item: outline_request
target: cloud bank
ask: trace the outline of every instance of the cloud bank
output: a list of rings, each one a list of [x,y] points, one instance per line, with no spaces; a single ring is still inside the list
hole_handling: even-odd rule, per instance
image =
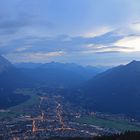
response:
[[[139,59],[140,49],[140,17],[139,19],[140,11],[140,0],[75,0],[33,0],[27,0],[29,1],[21,0],[5,0],[7,1],[0,0],[0,54],[6,57],[14,63],[19,62],[26,62],[30,61],[35,62],[47,62],[51,61],[70,62],[74,62],[86,65],[87,64],[98,65],[111,65],[120,63],[126,63],[132,59]]]

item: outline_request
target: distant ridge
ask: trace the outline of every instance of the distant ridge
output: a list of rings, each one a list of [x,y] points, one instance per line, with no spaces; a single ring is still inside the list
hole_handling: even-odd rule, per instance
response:
[[[50,87],[59,87],[66,88],[64,87],[70,88],[79,86],[85,82],[99,73],[101,73],[103,70],[104,72],[103,68],[90,67],[86,67],[73,63],[63,63],[55,62],[51,62],[49,63],[41,64],[38,66],[34,68],[30,69],[28,68],[29,66],[27,63],[26,66],[28,65],[28,67],[21,68],[22,73],[26,76],[24,77],[28,77],[29,81],[35,85],[45,86]]]

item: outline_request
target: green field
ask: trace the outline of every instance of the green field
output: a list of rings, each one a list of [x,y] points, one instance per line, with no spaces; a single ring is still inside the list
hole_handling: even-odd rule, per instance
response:
[[[35,89],[18,89],[14,92],[16,93],[25,95],[29,95],[30,97],[28,100],[23,103],[17,105],[12,107],[8,108],[9,112],[4,112],[0,113],[0,119],[4,118],[9,117],[9,118],[14,117],[19,115],[29,113],[25,111],[27,109],[34,106],[35,105],[39,103],[39,95],[38,97],[37,93]]]
[[[89,125],[93,125],[102,127],[107,128],[114,128],[121,131],[140,131],[140,126],[137,126],[128,122],[129,121],[117,120],[112,120],[104,119],[96,117],[83,117],[79,119],[76,120],[80,123],[86,124],[85,123]]]

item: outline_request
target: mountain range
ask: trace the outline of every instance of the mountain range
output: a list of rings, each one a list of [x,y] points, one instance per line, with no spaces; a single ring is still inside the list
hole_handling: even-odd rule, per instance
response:
[[[106,112],[124,114],[135,116],[135,117],[140,119],[140,92],[140,61],[133,61],[126,65],[121,65],[117,67],[108,70],[94,77],[90,80],[81,88],[79,96],[81,98],[81,102],[89,109],[102,112]]]
[[[41,64],[29,63],[19,64],[17,65],[16,63],[16,67],[21,71],[24,76],[24,77],[28,78],[28,82],[30,86],[40,86],[55,87],[59,87],[66,88],[64,87],[70,88],[74,87],[79,86],[99,73],[103,72],[104,70],[103,68],[99,68],[88,66],[86,67],[72,63],[67,63],[49,62],[51,63]]]
[[[16,88],[37,87],[61,88],[71,88],[79,86],[92,77],[101,72],[104,71],[103,69],[94,67],[85,67],[75,64],[70,63],[68,64],[54,62],[43,64],[27,63],[21,64],[17,64],[13,65],[7,60],[4,57],[0,56],[0,108],[9,106],[14,103],[15,104],[16,97],[20,96],[18,95],[14,96],[15,94],[13,93]],[[20,103],[20,99],[16,101]],[[11,104],[8,102],[10,99]],[[20,98],[22,99],[23,98],[24,100],[24,97]],[[13,98],[11,97],[15,97],[15,99]]]
[[[133,61],[128,64],[115,67],[108,70],[103,69],[94,67],[84,67],[76,64],[70,63],[65,63],[67,64],[62,63],[54,62],[43,64],[20,64],[12,65],[11,63],[1,56],[0,57],[0,107],[6,107],[10,106],[9,99],[12,105],[14,105],[19,102],[28,99],[22,95],[23,96],[19,97],[19,95],[15,97],[13,92],[16,88],[27,87],[42,87],[57,88],[61,88],[65,90],[64,94],[65,98],[72,102],[89,110],[101,112],[104,112],[120,114],[125,114],[140,119],[140,102],[139,104],[140,98],[140,61]],[[68,89],[66,93],[65,88]]]

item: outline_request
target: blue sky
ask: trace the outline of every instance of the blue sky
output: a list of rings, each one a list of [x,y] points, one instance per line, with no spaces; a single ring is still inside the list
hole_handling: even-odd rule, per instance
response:
[[[0,0],[0,54],[4,56],[14,63],[21,62],[43,62],[43,63],[52,61],[65,62],[73,62],[85,65],[117,65],[121,63],[126,63],[134,59],[140,60],[140,0]]]

